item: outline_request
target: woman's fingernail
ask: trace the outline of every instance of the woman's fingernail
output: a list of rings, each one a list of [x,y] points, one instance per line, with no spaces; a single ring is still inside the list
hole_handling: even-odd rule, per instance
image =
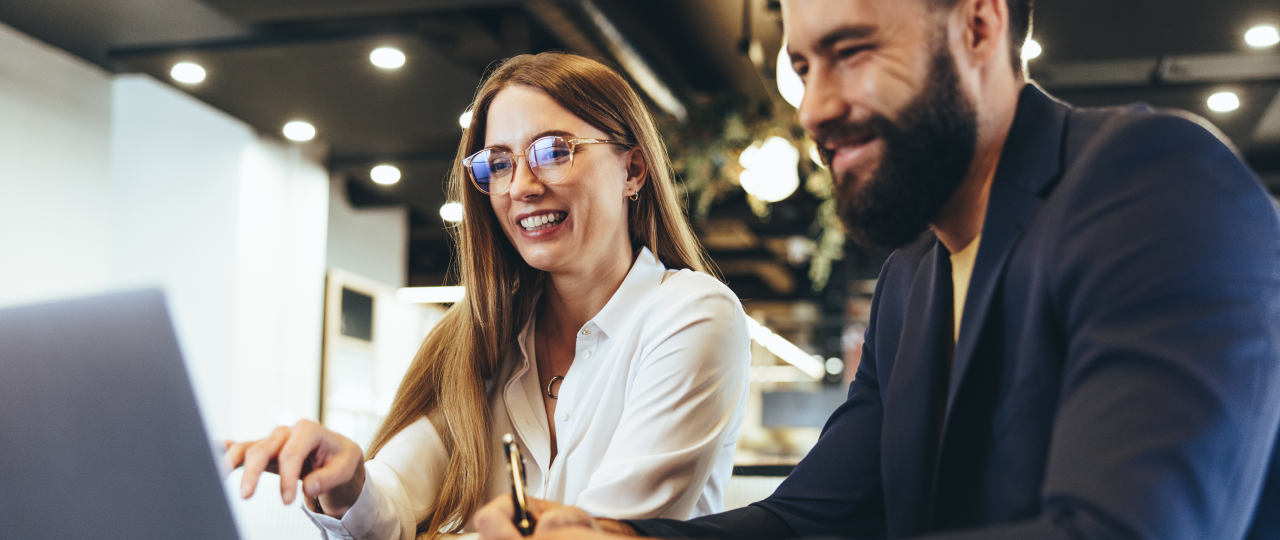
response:
[[[246,484],[242,484],[241,494],[242,498],[246,499],[250,497],[251,491],[250,486]]]

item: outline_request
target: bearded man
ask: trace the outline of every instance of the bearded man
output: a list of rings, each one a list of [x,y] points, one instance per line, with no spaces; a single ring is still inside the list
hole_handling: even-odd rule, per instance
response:
[[[865,246],[896,249],[881,271],[861,363],[847,401],[833,414],[816,446],[772,496],[749,507],[690,521],[596,519],[577,508],[536,501],[537,536],[604,538],[603,534],[766,539],[816,536],[947,539],[1280,539],[1280,466],[1271,466],[1280,418],[1280,217],[1259,181],[1214,129],[1191,115],[1136,106],[1095,110],[1071,108],[1026,81],[1019,52],[1030,27],[1030,0],[783,0],[788,51],[807,88],[799,113],[834,175],[843,219],[852,238]],[[486,539],[516,540],[509,499],[487,505],[473,521]]]

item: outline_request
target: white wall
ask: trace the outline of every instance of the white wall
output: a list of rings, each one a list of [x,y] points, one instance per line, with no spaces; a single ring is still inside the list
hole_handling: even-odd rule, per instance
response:
[[[161,284],[167,293],[214,437],[257,438],[278,423],[316,415],[327,211],[327,175],[321,167],[302,158],[296,148],[259,138],[247,125],[143,75],[126,75],[115,80],[112,140],[112,235],[111,282],[117,285]]]
[[[111,114],[111,76],[100,69],[0,24],[0,305],[10,305],[97,291],[107,284],[109,252],[109,213],[105,204],[109,188],[109,137]]]
[[[261,137],[243,123],[145,75],[118,76],[114,84],[110,207],[112,236],[110,283],[115,286],[159,285],[165,289],[211,436],[244,440],[263,437],[276,425],[317,417],[328,198],[327,173],[318,164],[302,156],[298,147]],[[298,509],[286,510],[268,481],[252,502],[235,504],[246,538],[314,537],[315,531]]]
[[[163,286],[211,437],[241,439],[263,437],[274,425],[317,416],[326,252],[332,220],[337,263],[394,286],[404,285],[407,215],[404,210],[354,211],[342,203],[331,215],[329,208],[329,178],[322,166],[293,145],[257,133],[247,125],[167,85],[141,75],[114,76],[0,24],[0,307],[141,286]],[[317,532],[300,511],[283,507],[268,479],[253,501],[234,504],[245,539],[314,538]]]
[[[329,230],[327,249],[327,263],[330,268],[340,268],[391,287],[403,287],[407,285],[407,250],[409,226],[407,209],[401,208],[367,209],[355,209],[349,205],[342,179],[334,179],[330,187]]]

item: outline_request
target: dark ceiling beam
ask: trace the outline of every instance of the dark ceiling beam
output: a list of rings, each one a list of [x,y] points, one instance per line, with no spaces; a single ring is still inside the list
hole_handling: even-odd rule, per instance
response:
[[[614,60],[647,98],[661,110],[681,121],[688,117],[688,111],[673,84],[661,76],[658,71],[635,44],[593,0],[529,0],[525,5],[525,12],[537,20],[559,40],[572,50],[584,55],[598,57],[608,57]]]
[[[357,18],[371,16],[388,16],[412,13],[450,12],[469,9],[515,7],[521,4],[523,0],[286,0],[202,0],[235,19],[250,24],[271,23],[277,21],[291,21]]]
[[[386,162],[395,163],[406,163],[452,161],[456,156],[456,149],[448,150],[433,150],[385,155],[343,155],[339,156],[331,155],[327,163],[330,170],[336,170],[351,167],[364,167]]]
[[[612,21],[596,5],[592,0],[580,0],[580,6],[598,34],[603,38],[605,47],[639,87],[661,109],[683,123],[689,112],[668,83],[662,79],[651,65],[622,33]]]
[[[1280,54],[1203,54],[1199,55],[1167,56],[1156,58],[1077,62],[1054,64],[1032,64],[1032,78],[1050,90],[1116,89],[1164,85],[1182,85],[1274,81],[1280,81]]]
[[[1261,119],[1255,129],[1253,136],[1254,141],[1260,144],[1272,144],[1280,146],[1280,94],[1277,95],[1264,113]]]
[[[524,4],[526,12],[540,23],[568,48],[573,51],[586,56],[597,57],[605,57],[602,50],[579,26],[565,9],[561,2],[550,0],[530,0]]]
[[[294,45],[304,45],[391,35],[413,36],[417,33],[408,27],[397,29],[364,30],[352,31],[332,31],[312,33],[254,34],[245,37],[181,43],[168,43],[112,48],[107,54],[108,58],[115,62],[126,61],[132,59],[166,55],[178,52],[217,52],[269,48]]]

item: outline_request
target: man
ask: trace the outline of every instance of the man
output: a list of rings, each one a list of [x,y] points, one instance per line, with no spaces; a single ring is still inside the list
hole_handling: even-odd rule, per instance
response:
[[[783,0],[787,46],[807,88],[799,119],[824,149],[850,236],[864,245],[898,248],[882,268],[862,361],[847,402],[832,415],[818,444],[770,498],[746,508],[693,520],[599,521],[575,508],[536,500],[537,535],[597,537],[605,533],[654,536],[780,539],[801,536],[958,539],[1211,539],[1280,538],[1280,467],[1269,468],[1280,422],[1280,219],[1261,185],[1228,145],[1196,119],[1139,106],[1101,110],[1072,109],[1025,82],[1019,55],[1030,24],[1030,0]],[[515,539],[506,498],[485,507],[473,521],[486,539]]]

